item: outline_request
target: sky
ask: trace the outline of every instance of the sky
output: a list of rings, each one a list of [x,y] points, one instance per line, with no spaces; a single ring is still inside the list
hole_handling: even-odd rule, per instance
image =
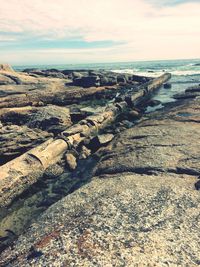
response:
[[[54,64],[90,63],[113,62],[123,62],[143,60],[175,59],[200,58],[200,0],[83,0],[0,0],[0,62],[9,63],[15,65]]]

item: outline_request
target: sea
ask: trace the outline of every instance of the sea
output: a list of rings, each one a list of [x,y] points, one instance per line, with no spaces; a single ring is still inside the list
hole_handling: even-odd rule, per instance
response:
[[[161,101],[160,108],[158,105],[157,109],[162,108],[162,104],[169,103],[175,101],[173,95],[183,92],[188,87],[200,84],[200,59],[189,59],[185,60],[170,60],[148,61],[122,62],[116,63],[78,64],[49,65],[34,65],[18,66],[14,66],[15,71],[21,71],[26,68],[49,69],[53,68],[60,70],[70,69],[77,70],[83,69],[88,70],[107,70],[119,73],[124,73],[133,74],[151,77],[156,77],[164,73],[164,72],[168,72],[172,74],[172,77],[170,81],[172,85],[171,89],[164,89],[163,87],[159,90],[158,94],[154,96],[154,99]],[[150,112],[151,110],[150,106],[148,111]]]

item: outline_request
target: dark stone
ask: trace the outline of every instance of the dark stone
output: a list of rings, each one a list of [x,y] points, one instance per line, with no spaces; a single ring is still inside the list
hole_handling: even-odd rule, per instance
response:
[[[29,260],[40,257],[44,254],[40,251],[32,250],[34,251],[30,251],[32,252],[27,256],[27,260]]]
[[[169,89],[173,86],[169,83],[164,83],[163,87],[166,89]]]
[[[173,98],[178,99],[192,99],[197,97],[200,96],[200,92],[186,92],[184,93],[175,94],[173,97]]]
[[[98,135],[92,139],[89,145],[88,146],[89,149],[94,152],[94,151],[98,150],[101,146],[104,146],[110,142],[111,142],[114,137],[114,135],[112,134],[101,134],[103,135]]]
[[[196,92],[200,92],[200,85],[196,85],[198,86],[193,86],[186,89],[185,91],[186,93],[191,92],[191,93]]]
[[[70,115],[72,123],[75,123],[79,122],[79,121],[84,119],[88,116],[93,114],[92,112],[82,111],[78,108],[71,108],[70,111]]]
[[[117,77],[117,82],[120,83],[125,83],[123,84],[127,83],[126,77],[124,75],[120,75],[118,76]]]
[[[147,105],[153,107],[158,105],[161,104],[161,101],[157,100],[152,100],[148,101]]]
[[[105,76],[100,78],[100,82],[101,86],[113,86],[117,84],[117,78],[114,76]]]
[[[195,188],[196,190],[200,190],[200,180],[195,183]]]
[[[27,68],[22,71],[28,73],[29,73],[37,71],[39,69],[33,68]]]
[[[100,78],[97,76],[86,76],[88,77],[77,78],[73,80],[74,85],[77,86],[81,86],[86,88],[96,86],[94,87],[100,86]]]
[[[103,77],[104,75],[102,73],[94,71],[89,71],[89,76],[96,76]]]
[[[141,83],[145,83],[151,80],[151,78],[145,77],[144,76],[132,75],[132,81],[135,81]]]

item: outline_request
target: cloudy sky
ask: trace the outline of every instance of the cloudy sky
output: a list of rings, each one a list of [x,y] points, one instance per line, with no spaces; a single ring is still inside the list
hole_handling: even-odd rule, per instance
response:
[[[139,60],[169,59],[200,58],[200,0],[83,0],[0,0],[0,61],[16,65],[29,64],[50,64],[73,63],[108,62],[121,62]]]

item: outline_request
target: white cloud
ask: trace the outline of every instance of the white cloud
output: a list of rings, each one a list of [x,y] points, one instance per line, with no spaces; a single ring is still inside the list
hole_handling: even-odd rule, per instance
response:
[[[146,0],[66,0],[6,0],[0,0],[0,32],[7,32],[19,34],[24,37],[28,33],[33,39],[37,36],[46,40],[51,40],[81,36],[87,42],[110,40],[118,42],[126,42],[126,45],[118,46],[108,50],[96,49],[90,49],[91,54],[86,49],[79,50],[45,50],[45,59],[47,54],[54,60],[55,54],[63,54],[63,58],[73,60],[72,55],[78,60],[78,57],[88,61],[93,60],[107,61],[110,59],[127,60],[142,59],[200,57],[199,47],[200,43],[200,3],[187,3],[176,6],[161,7],[157,7]],[[21,60],[21,52],[17,52]],[[35,54],[37,51],[30,51]]]

